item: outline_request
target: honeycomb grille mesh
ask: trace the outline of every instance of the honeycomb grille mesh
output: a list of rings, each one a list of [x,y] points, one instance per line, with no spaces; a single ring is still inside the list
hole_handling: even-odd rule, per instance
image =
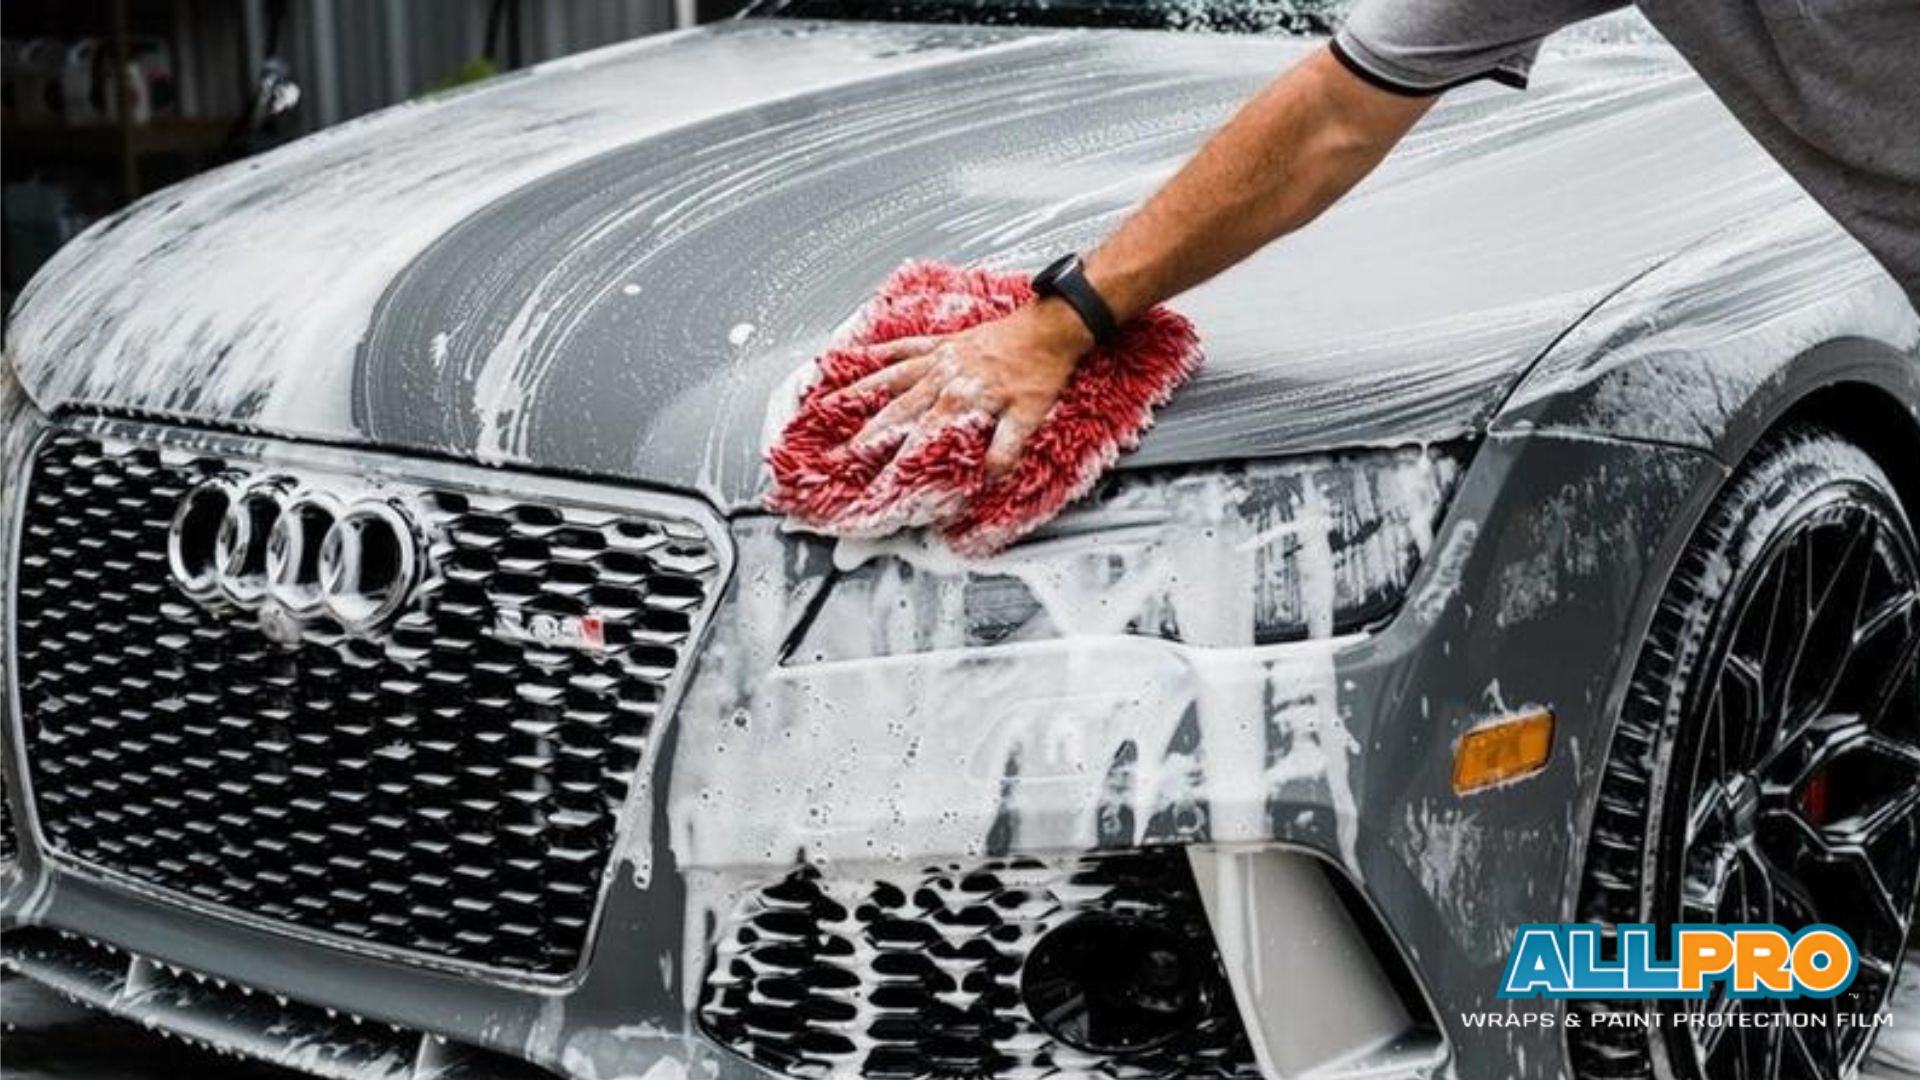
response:
[[[7,795],[4,782],[0,782],[0,864],[9,864],[18,856],[18,841],[10,805],[7,800]]]
[[[360,640],[316,623],[295,646],[275,643],[246,610],[207,608],[186,599],[168,576],[167,527],[183,493],[215,473],[283,472],[248,462],[62,432],[38,451],[23,519],[15,641],[31,794],[49,847],[88,864],[215,906],[357,942],[472,965],[549,976],[572,972],[582,959],[623,801],[677,672],[684,666],[722,571],[706,534],[694,520],[503,498],[453,485],[385,488],[408,498],[428,539],[436,571],[386,634]],[[502,610],[605,616],[607,648],[600,652],[554,649],[495,636],[495,619]]]
[[[699,1022],[715,1040],[764,1066],[793,1076],[952,1077],[1063,1075],[1120,1078],[1217,1077],[1251,1080],[1260,1075],[1182,855],[1147,853],[1090,858],[1066,867],[1026,860],[938,868],[903,880],[849,884],[805,869],[747,897],[724,928],[703,993]],[[1021,999],[1021,976],[1028,953],[1049,930],[1088,914],[1123,914],[1160,923],[1187,937],[1200,955],[1216,958],[1203,994],[1207,1009],[1195,1024],[1166,1044],[1122,1057],[1084,1053],[1058,1041],[1036,1023]]]
[[[210,1073],[206,1056],[175,1050],[173,1042],[143,1044],[140,1076],[228,1077],[303,1076],[387,1080],[557,1080],[556,1074],[519,1059],[341,1010],[298,1001],[278,993],[265,993],[215,975],[141,957],[102,941],[40,926],[10,927],[0,945],[0,969],[20,973],[75,1000],[127,1018],[182,1042],[227,1055],[244,1055],[292,1070],[215,1067]],[[99,1074],[74,1063],[68,1036],[27,1048],[9,1062],[24,1076]],[[416,1069],[425,1048],[434,1065]]]

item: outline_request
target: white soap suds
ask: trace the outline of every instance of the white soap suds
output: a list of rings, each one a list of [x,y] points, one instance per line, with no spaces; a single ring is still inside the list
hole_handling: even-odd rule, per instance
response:
[[[696,869],[788,864],[801,857],[820,865],[988,855],[990,840],[1022,850],[1077,850],[1175,837],[1247,842],[1271,837],[1276,802],[1326,804],[1333,850],[1356,873],[1359,824],[1350,764],[1360,748],[1350,733],[1337,673],[1340,655],[1366,639],[1337,629],[1334,604],[1377,587],[1404,587],[1411,560],[1403,553],[1425,547],[1458,465],[1413,449],[1371,457],[1368,469],[1330,458],[1153,479],[1121,478],[1096,500],[995,559],[968,562],[919,535],[835,543],[831,558],[843,574],[822,607],[794,589],[827,567],[796,560],[797,541],[773,520],[741,528],[735,618],[716,628],[681,714],[709,719],[682,741],[674,763],[670,818],[677,864]],[[986,580],[1026,596],[1045,632],[988,648],[968,643],[969,606]],[[1266,616],[1300,626],[1307,640],[1257,645],[1254,628]],[[783,662],[792,627],[810,610],[812,620]],[[700,906],[725,905],[722,880]]]

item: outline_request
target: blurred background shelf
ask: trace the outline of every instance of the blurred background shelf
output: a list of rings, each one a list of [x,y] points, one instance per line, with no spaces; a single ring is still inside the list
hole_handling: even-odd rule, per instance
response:
[[[0,119],[0,141],[5,155],[23,154],[38,159],[113,157],[127,151],[137,156],[165,154],[188,154],[203,155],[215,152],[233,135],[238,117],[215,118],[159,118],[140,125],[39,123]]]
[[[54,251],[91,223],[140,197],[199,172],[431,90],[596,47],[731,14],[746,0],[4,0],[0,7],[5,93],[0,105],[0,311],[9,311],[21,287]]]

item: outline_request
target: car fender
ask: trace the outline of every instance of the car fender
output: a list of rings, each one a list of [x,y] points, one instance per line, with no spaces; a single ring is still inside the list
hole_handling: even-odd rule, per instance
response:
[[[1920,318],[1897,282],[1810,200],[1751,222],[1686,250],[1627,283],[1566,332],[1537,362],[1490,423],[1487,446],[1551,447],[1570,441],[1671,452],[1713,466],[1647,475],[1643,482],[1665,492],[1665,510],[1638,552],[1615,551],[1633,595],[1616,600],[1627,614],[1608,689],[1585,719],[1590,756],[1580,777],[1577,825],[1562,869],[1570,919],[1583,877],[1598,775],[1613,741],[1620,703],[1628,691],[1648,625],[1683,552],[1742,461],[1767,434],[1831,392],[1852,389],[1886,401],[1888,408],[1867,414],[1832,413],[1859,432],[1890,417],[1906,417],[1910,432],[1871,431],[1881,445],[1912,446],[1920,439]],[[1920,476],[1920,462],[1889,461],[1889,470]],[[1604,532],[1605,525],[1566,522],[1567,530]]]
[[[1819,390],[1846,382],[1874,386],[1895,398],[1920,424],[1920,318],[1899,285],[1863,248],[1808,199],[1745,222],[1686,250],[1623,286],[1552,345],[1515,389],[1490,426],[1493,432],[1562,431],[1687,447],[1709,452],[1731,467],[1792,407]]]

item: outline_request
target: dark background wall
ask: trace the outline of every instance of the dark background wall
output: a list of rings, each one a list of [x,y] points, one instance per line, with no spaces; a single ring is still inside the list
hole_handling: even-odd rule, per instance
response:
[[[139,196],[196,172],[436,88],[729,13],[738,0],[6,0],[0,10],[5,101],[0,126],[1,310],[51,252],[90,222]],[[253,122],[262,113],[261,74],[271,64],[298,87],[298,102],[282,114]]]

